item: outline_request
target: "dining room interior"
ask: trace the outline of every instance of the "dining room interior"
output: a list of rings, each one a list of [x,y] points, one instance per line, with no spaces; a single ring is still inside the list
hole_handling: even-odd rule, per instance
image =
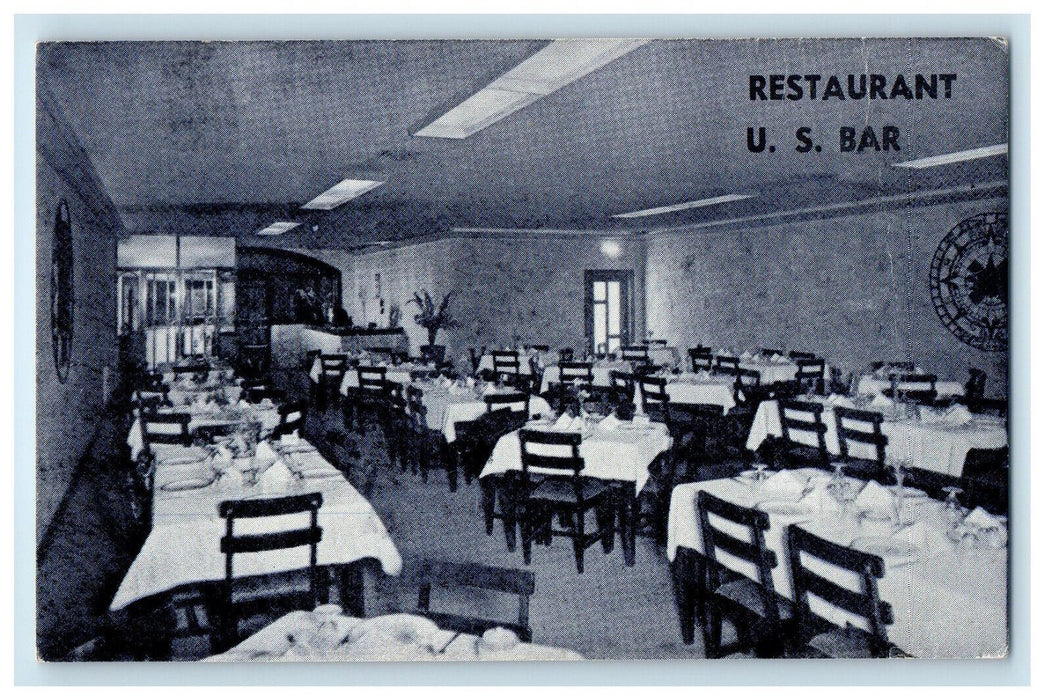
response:
[[[877,657],[980,658],[1008,653],[1009,544],[1008,59],[1004,44],[988,39],[643,40],[633,39],[40,43],[36,55],[36,639],[42,661],[429,661]]]

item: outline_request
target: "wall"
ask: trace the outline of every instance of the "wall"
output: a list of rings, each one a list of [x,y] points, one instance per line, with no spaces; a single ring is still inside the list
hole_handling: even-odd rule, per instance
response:
[[[938,376],[965,380],[969,366],[988,372],[987,395],[1003,396],[1006,390],[1007,354],[982,352],[962,343],[940,322],[929,297],[928,276],[931,259],[942,237],[961,220],[975,213],[1007,209],[1004,198],[921,207],[896,208],[837,218],[728,231],[670,232],[648,235],[647,272],[648,321],[656,335],[682,347],[702,344],[733,348],[773,347],[817,351],[833,365],[856,372],[876,359],[909,359]]]
[[[118,237],[125,233],[117,211],[45,86],[38,86],[37,117],[36,347],[37,399],[37,536],[39,542],[73,478],[75,468],[93,436],[104,404],[103,369],[117,367],[116,302],[116,250]],[[53,361],[50,325],[50,273],[52,240],[56,211],[62,198],[68,202],[73,227],[75,304],[71,370],[67,382],[59,383]]]
[[[523,343],[547,343],[555,347],[572,346],[581,351],[585,346],[583,269],[632,269],[636,280],[636,331],[642,337],[645,317],[643,287],[645,255],[641,239],[620,236],[621,255],[615,259],[605,256],[599,246],[609,237],[593,233],[525,232],[473,233],[456,231],[450,237],[361,254],[330,250],[300,250],[340,268],[343,274],[344,304],[357,325],[373,321],[386,326],[386,312],[392,303],[401,304],[402,323],[414,348],[426,342],[426,332],[412,321],[417,307],[405,304],[417,290],[427,289],[433,296],[456,290],[450,309],[461,326],[452,332],[439,334],[439,342],[449,345],[448,357],[460,362],[468,347],[493,347],[513,344],[513,334]],[[375,298],[375,274],[381,273],[385,314],[381,318]]]

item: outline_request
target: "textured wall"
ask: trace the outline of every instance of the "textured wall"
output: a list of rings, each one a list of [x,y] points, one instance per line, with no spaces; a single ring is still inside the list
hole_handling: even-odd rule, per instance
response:
[[[519,233],[513,234],[454,234],[454,237],[363,254],[331,250],[301,250],[335,266],[343,271],[344,305],[357,324],[375,320],[386,326],[386,316],[380,319],[375,299],[375,274],[381,273],[385,313],[392,303],[402,304],[402,326],[406,329],[412,348],[426,342],[426,332],[412,321],[416,306],[404,304],[416,290],[426,289],[434,296],[456,289],[451,313],[462,325],[451,333],[440,333],[439,342],[449,345],[449,357],[460,360],[467,347],[491,347],[511,344],[515,333],[525,342],[584,348],[583,269],[632,269],[636,276],[636,330],[642,334],[644,315],[642,287],[644,254],[641,240],[620,240],[622,254],[614,260],[604,255],[600,247],[604,237],[591,234]]]
[[[735,348],[774,347],[815,351],[846,371],[856,371],[875,359],[910,359],[941,377],[967,379],[967,367],[978,367],[989,373],[988,395],[1004,395],[1006,383],[1007,354],[980,352],[961,342],[940,322],[929,298],[928,275],[931,259],[942,237],[963,218],[977,213],[1007,208],[1003,198],[981,201],[884,210],[839,218],[777,225],[747,230],[656,234],[649,237],[647,255],[648,322],[656,334],[681,347],[701,343]]]
[[[91,163],[64,122],[45,88],[38,90],[37,117],[37,250],[36,265],[37,461],[37,537],[39,541],[72,480],[74,470],[94,434],[99,414],[104,405],[103,368],[116,368],[116,244],[123,230],[118,214],[94,172]],[[57,207],[63,198],[69,203],[73,232],[75,304],[71,370],[67,382],[59,384],[53,362],[50,328],[50,274],[52,238]]]

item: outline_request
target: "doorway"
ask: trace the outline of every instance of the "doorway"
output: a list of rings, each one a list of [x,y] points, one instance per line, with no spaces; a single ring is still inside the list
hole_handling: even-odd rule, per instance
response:
[[[634,272],[630,270],[585,270],[584,275],[585,297],[585,332],[589,342],[589,352],[597,354],[613,353],[625,345],[631,344],[634,336],[634,317],[633,310],[634,288]]]

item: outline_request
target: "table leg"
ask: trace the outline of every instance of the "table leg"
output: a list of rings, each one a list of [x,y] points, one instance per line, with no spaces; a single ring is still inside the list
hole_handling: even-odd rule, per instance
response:
[[[635,566],[636,524],[638,513],[638,504],[635,494],[635,484],[631,482],[622,482],[621,487],[620,529],[625,562],[627,566]]]
[[[698,577],[697,554],[683,547],[677,550],[676,557],[671,564],[671,572],[683,642],[687,645],[693,644],[695,637],[696,624],[699,600],[698,595]]]
[[[365,617],[363,572],[361,562],[354,562],[340,567],[340,596],[345,614],[356,617]]]

